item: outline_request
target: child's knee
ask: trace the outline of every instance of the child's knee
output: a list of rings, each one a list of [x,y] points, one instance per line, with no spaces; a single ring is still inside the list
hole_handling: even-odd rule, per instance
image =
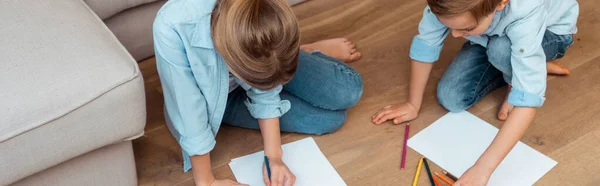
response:
[[[460,112],[465,111],[468,107],[468,103],[467,105],[464,101],[456,99],[453,99],[449,96],[443,96],[439,94],[438,93],[438,98],[440,105],[446,109],[451,112]]]
[[[468,95],[464,92],[457,89],[456,87],[449,83],[445,83],[441,81],[438,85],[438,89],[437,94],[438,102],[446,109],[451,112],[460,112],[465,110],[471,105],[468,101]]]
[[[355,105],[359,102],[363,92],[363,82],[361,77],[357,74],[356,73],[356,77],[353,77],[353,79],[349,85],[349,87],[345,93],[341,93],[344,95],[342,100],[339,101],[343,104],[339,105],[338,109],[346,109],[351,107]]]
[[[334,110],[340,110],[347,109],[357,104],[362,96],[363,90],[363,82],[361,76],[356,73],[354,74],[348,74],[348,77],[344,78],[342,85],[337,88],[331,90],[330,95],[326,102],[323,106],[327,109]]]
[[[310,134],[319,135],[329,134],[334,132],[341,128],[345,123],[346,121],[346,113],[345,111],[341,112],[339,111],[335,113],[330,113],[323,117],[326,117],[322,123],[316,126],[309,132]]]

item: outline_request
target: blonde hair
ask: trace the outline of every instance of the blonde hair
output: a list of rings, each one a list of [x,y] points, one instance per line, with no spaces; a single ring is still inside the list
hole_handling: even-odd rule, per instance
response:
[[[433,13],[439,16],[453,16],[461,14],[467,12],[469,12],[478,20],[494,12],[498,6],[502,3],[502,0],[427,0],[428,4],[430,8]]]
[[[263,90],[271,89],[278,85],[288,82],[294,76],[297,66],[299,47],[299,27],[295,15],[285,0],[219,0],[212,14],[211,26],[214,45],[225,61],[232,73],[253,87]]]

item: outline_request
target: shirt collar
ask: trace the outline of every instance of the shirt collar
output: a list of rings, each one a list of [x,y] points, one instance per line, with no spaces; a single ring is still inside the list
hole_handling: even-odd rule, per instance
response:
[[[198,20],[193,22],[195,23],[193,28],[191,41],[190,46],[198,47],[210,49],[214,49],[214,44],[212,39],[211,28],[211,15],[216,3],[216,0],[202,0],[202,3],[197,5],[197,11],[189,13],[196,14],[201,14]],[[199,2],[198,0],[194,2]]]
[[[506,5],[506,6],[503,10],[497,11],[493,14],[495,14],[493,19],[490,25],[486,30],[484,33],[484,34],[488,34],[492,32],[498,25],[500,21],[505,14],[505,12],[508,8],[509,5]]]

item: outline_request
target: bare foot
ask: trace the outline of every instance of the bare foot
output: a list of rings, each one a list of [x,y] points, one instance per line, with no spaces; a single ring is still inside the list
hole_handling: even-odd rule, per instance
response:
[[[300,49],[306,52],[311,52],[316,50],[321,52],[329,56],[345,62],[347,63],[356,61],[361,58],[361,53],[357,51],[356,46],[354,43],[345,38],[334,38],[336,39],[331,39],[318,41],[314,43],[302,45],[301,44]]]
[[[509,103],[508,102],[508,92],[509,94],[511,89],[510,84],[507,93],[507,95],[502,105],[498,114],[498,119],[502,121],[505,121],[508,117],[508,116],[513,109],[515,107]]]
[[[547,73],[553,75],[570,75],[570,69],[558,63],[554,62],[547,62]]]

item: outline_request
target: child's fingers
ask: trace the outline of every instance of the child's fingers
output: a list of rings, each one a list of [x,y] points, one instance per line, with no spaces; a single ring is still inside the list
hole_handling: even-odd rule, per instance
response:
[[[391,119],[402,116],[403,114],[399,112],[390,112],[386,114],[381,117],[378,121],[378,123],[382,123]]]
[[[266,170],[266,166],[267,165],[263,166],[263,178],[265,185],[270,186],[271,184],[268,176],[268,172]]]
[[[294,175],[290,174],[288,174],[285,179],[285,186],[293,186],[294,182],[295,184],[295,179],[296,179]]]
[[[374,120],[376,124],[380,122],[379,121],[381,120],[381,118],[388,114],[392,112],[391,110],[387,109],[385,110],[383,110],[378,113],[374,119]]]
[[[498,119],[502,121],[505,121],[508,117],[513,108],[513,106],[506,101],[502,104],[502,105],[498,114]]]
[[[389,108],[392,106],[389,105],[385,107],[384,107],[377,112],[372,116],[372,119],[375,119],[380,113],[384,111],[389,110]]]
[[[399,124],[409,121],[410,119],[408,114],[404,114],[406,115],[402,115],[398,117],[394,118],[393,123],[395,124]]]
[[[378,111],[374,114],[373,114],[372,118],[374,121],[377,117],[378,119],[379,114],[383,111],[385,110],[383,109],[382,109]]]
[[[283,186],[283,183],[285,178],[285,174],[279,174],[275,177],[276,179],[275,184],[272,185],[276,186]]]

